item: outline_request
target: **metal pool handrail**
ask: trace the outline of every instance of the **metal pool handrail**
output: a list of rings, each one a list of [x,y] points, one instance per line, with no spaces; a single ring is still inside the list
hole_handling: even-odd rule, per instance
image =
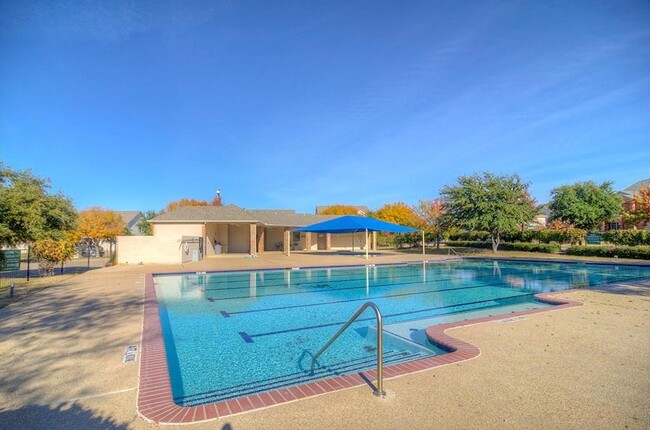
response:
[[[381,313],[378,307],[372,302],[366,302],[339,330],[314,356],[311,363],[311,372],[313,373],[316,360],[368,307],[372,308],[375,313],[377,322],[377,386],[373,393],[375,395],[383,398],[386,394],[383,389],[383,326]]]

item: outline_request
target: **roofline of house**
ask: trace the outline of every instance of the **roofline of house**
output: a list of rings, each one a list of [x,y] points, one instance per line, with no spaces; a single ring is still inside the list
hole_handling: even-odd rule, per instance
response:
[[[153,220],[149,220],[150,223],[182,223],[186,224],[197,223],[225,223],[223,224],[232,223],[260,223],[260,221],[251,219],[247,220],[208,220],[204,219],[194,220],[182,219],[178,220]]]

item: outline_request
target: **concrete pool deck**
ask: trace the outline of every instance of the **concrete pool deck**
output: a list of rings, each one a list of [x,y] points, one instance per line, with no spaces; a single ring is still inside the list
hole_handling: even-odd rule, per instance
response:
[[[493,322],[451,329],[446,334],[480,348],[479,358],[385,381],[386,399],[376,399],[366,385],[192,426],[188,428],[358,428],[540,428],[650,428],[650,281],[608,287],[602,291],[580,290],[559,294],[561,298],[583,302],[584,306],[532,315],[509,323]],[[0,428],[156,428],[139,416],[136,407],[139,362],[122,364],[125,347],[141,344],[144,274],[152,272],[189,271],[352,264],[365,264],[365,260],[351,256],[295,254],[290,257],[271,253],[256,259],[229,257],[180,266],[120,266],[87,272],[0,310],[0,353],[4,359],[0,374]],[[376,256],[370,263],[385,263],[421,259],[422,256],[397,254]]]

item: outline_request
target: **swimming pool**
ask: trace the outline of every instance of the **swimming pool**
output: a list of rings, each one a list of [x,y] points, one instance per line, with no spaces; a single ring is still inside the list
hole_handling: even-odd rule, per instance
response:
[[[314,373],[310,371],[311,358],[355,311],[368,300],[376,303],[384,316],[384,361],[387,366],[444,355],[447,351],[429,343],[423,333],[426,327],[447,322],[536,309],[551,306],[535,299],[535,294],[650,277],[650,268],[637,266],[478,260],[461,260],[445,262],[394,265],[241,272],[227,272],[157,275],[153,277],[173,401],[180,406],[192,406],[223,402],[341,375],[356,374],[374,368],[376,364],[374,317],[370,311],[352,325],[319,359]]]

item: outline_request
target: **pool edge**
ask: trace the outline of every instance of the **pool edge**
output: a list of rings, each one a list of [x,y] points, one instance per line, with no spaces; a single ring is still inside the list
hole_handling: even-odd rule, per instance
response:
[[[211,404],[187,407],[177,405],[173,400],[156,294],[152,274],[145,274],[145,282],[143,323],[139,377],[136,407],[139,415],[147,421],[159,424],[187,424],[210,421],[223,417],[236,415],[273,406],[368,384],[366,380],[374,381],[376,377],[376,370],[362,372],[363,377],[359,374],[341,376]],[[385,380],[401,376],[476,358],[482,353],[478,347],[447,335],[445,331],[454,328],[544,312],[581,306],[581,302],[553,297],[573,290],[566,290],[557,292],[536,294],[535,299],[554,306],[443,324],[429,327],[425,331],[430,341],[451,352],[443,355],[428,357],[408,362],[384,367]]]

